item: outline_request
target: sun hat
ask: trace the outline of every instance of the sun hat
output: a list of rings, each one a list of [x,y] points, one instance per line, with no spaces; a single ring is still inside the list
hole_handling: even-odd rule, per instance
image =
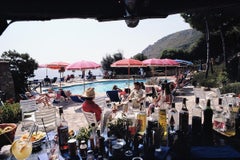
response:
[[[83,93],[82,97],[90,98],[94,98],[95,97],[95,93],[94,88],[89,88]]]

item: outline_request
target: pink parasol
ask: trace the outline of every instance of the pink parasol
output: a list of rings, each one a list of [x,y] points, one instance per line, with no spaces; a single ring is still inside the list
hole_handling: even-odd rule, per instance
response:
[[[142,62],[143,61],[141,61],[134,59],[121,59],[123,60],[119,60],[115,62],[112,64],[111,63],[111,67],[121,67],[119,68],[123,67],[128,68],[128,81],[130,78],[130,68],[133,67],[145,67]],[[129,81],[128,84],[129,86]]]
[[[163,66],[163,67],[170,66],[179,66],[179,63],[174,60],[170,59],[162,59],[152,58],[150,59],[145,60],[142,62],[144,65],[151,66],[160,66],[158,67]]]
[[[78,61],[71,64],[66,67],[67,70],[81,70],[85,71],[87,69],[96,69],[101,67],[101,65],[96,63],[92,61],[88,61],[83,60],[79,61]],[[84,92],[85,90],[85,79],[83,79],[83,80]]]
[[[167,67],[170,67],[179,66],[179,63],[174,60],[165,58],[166,59],[162,59],[153,58],[145,60],[143,62],[144,65],[151,66],[160,67],[164,67],[166,68],[165,71],[165,75],[166,77],[166,72]]]
[[[67,70],[82,70],[91,69],[95,69],[101,67],[101,65],[96,63],[92,61],[88,61],[82,60],[71,64],[66,67]]]
[[[110,66],[113,67],[127,67],[125,68],[129,67],[127,68],[134,67],[143,67],[143,65],[142,61],[141,61],[134,59],[121,59],[123,60],[119,60],[115,62]]]

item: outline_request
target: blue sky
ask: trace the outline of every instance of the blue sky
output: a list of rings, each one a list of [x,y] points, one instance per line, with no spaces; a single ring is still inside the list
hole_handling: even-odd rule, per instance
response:
[[[11,24],[0,37],[0,51],[1,55],[4,51],[15,50],[19,53],[27,53],[40,64],[56,61],[63,61],[71,63],[81,60],[91,60],[99,63],[107,54],[111,55],[119,51],[123,53],[124,57],[129,58],[134,55],[141,52],[149,45],[166,36],[172,33],[191,28],[178,14],[176,15],[172,15],[164,19],[149,19],[140,21],[137,27],[133,28],[128,28],[124,21],[119,21],[101,22],[91,19],[66,19],[46,21],[32,21],[16,22]]]

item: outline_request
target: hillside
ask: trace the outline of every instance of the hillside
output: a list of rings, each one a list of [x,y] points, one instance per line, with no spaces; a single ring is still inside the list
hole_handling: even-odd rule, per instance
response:
[[[203,34],[200,32],[193,29],[187,29],[189,30],[185,30],[174,33],[162,38],[162,39],[159,40],[152,45],[150,45],[145,49],[142,52],[143,54],[149,58],[157,58],[161,52],[167,49],[177,49],[188,50]]]

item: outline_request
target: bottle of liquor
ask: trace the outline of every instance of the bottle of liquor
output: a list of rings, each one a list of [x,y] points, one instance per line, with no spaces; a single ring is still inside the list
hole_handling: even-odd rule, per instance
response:
[[[196,97],[195,104],[195,105],[192,110],[192,134],[194,135],[198,135],[200,134],[202,129],[201,130],[202,126],[202,109],[199,104],[199,97]]]
[[[85,160],[87,159],[87,145],[85,141],[86,140],[82,140],[79,147],[80,149],[80,154],[82,159]]]
[[[211,107],[211,104],[210,99],[207,100],[207,104],[206,108],[203,113],[204,113],[203,129],[203,136],[205,145],[212,145],[213,143],[213,131],[212,133],[213,126],[212,122],[213,116],[213,111]]]
[[[141,104],[140,111],[137,115],[138,125],[139,123],[140,127],[139,132],[143,132],[141,133],[145,132],[147,124],[146,125],[147,121],[147,117],[145,109]]]
[[[59,108],[59,119],[57,121],[57,127],[59,146],[61,152],[69,150],[68,149],[68,136],[69,138],[68,131],[68,124],[66,120],[64,119],[63,108]]]
[[[235,127],[236,137],[238,137],[239,139],[240,135],[240,103],[239,101],[237,116],[236,114],[235,121]]]
[[[226,130],[225,134],[227,134],[229,136],[234,136],[235,134],[235,120],[236,114],[233,110],[233,107],[231,103],[228,105],[226,117]]]
[[[179,129],[182,133],[186,135],[187,134],[188,134],[189,117],[189,112],[186,105],[186,98],[183,98],[182,107],[181,111],[179,113]]]
[[[175,140],[177,135],[178,126],[178,122],[177,124],[179,118],[178,116],[178,112],[175,107],[175,103],[173,102],[169,111],[168,112],[168,146],[171,146],[169,147],[173,146]]]
[[[226,130],[225,123],[226,119],[225,116],[226,112],[224,112],[224,108],[222,104],[222,98],[219,98],[218,101],[218,106],[216,106],[213,118],[213,129],[219,132],[224,132]]]
[[[179,117],[177,109],[175,107],[175,103],[173,102],[171,106],[171,108],[168,112],[168,121],[169,131],[176,132],[178,129],[178,123],[177,123],[179,118],[178,115]]]
[[[167,145],[167,110],[166,105],[162,104],[160,107],[159,114],[159,124],[163,127],[161,128],[165,131],[164,132],[162,139],[162,145]]]
[[[96,130],[95,123],[92,123],[91,126],[91,131],[89,139],[90,143],[91,150],[94,151],[96,146],[96,135],[95,130],[96,132],[95,128]]]

